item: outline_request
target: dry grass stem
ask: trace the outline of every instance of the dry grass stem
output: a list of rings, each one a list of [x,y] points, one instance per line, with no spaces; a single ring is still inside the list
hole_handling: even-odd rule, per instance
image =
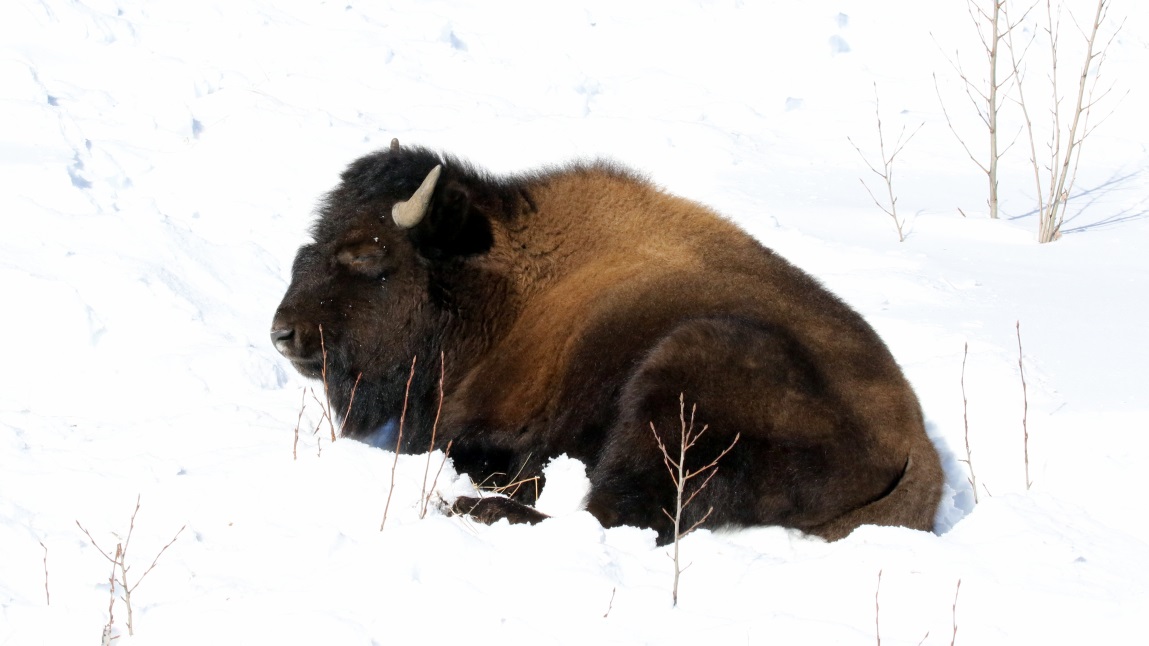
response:
[[[528,453],[523,460],[519,470],[514,477],[510,478],[508,483],[500,485],[491,483],[496,477],[504,477],[509,474],[501,472],[496,472],[489,475],[482,481],[475,485],[476,489],[510,497],[514,497],[523,485],[529,483],[534,483],[535,500],[540,494],[538,484],[541,478],[537,476],[522,478],[521,476],[534,453]]]
[[[516,479],[504,485],[493,485],[485,488],[491,492],[513,498],[524,484],[533,484],[535,496],[536,501],[540,493],[538,485],[540,479],[539,475],[527,478]]]

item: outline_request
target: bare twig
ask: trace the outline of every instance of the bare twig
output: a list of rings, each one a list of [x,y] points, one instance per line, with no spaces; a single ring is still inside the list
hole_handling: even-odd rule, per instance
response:
[[[421,518],[425,517],[428,503],[433,492],[435,491],[439,477],[449,456],[453,444],[453,440],[449,440],[444,450],[443,458],[437,471],[432,481],[431,486],[426,495],[424,506],[422,511]]]
[[[299,440],[299,431],[306,404],[306,389],[303,389],[301,395],[301,407],[294,430],[293,453],[293,460],[297,460],[297,452]]]
[[[952,633],[950,646],[954,646],[956,642],[956,637],[958,630],[958,626],[956,618],[956,608],[959,594],[960,594],[961,579],[959,577],[956,587],[954,600],[952,608]]]
[[[964,436],[965,440],[966,458],[962,461],[966,463],[970,473],[968,480],[973,491],[975,504],[979,502],[977,490],[977,482],[972,460],[972,453],[969,438],[968,405],[964,381],[966,362],[968,355],[968,342],[964,345],[961,378],[961,387],[963,403]]]
[[[652,421],[650,427],[676,490],[676,503],[674,515],[664,508],[663,513],[673,522],[674,534],[673,548],[674,574],[672,593],[673,605],[677,605],[679,583],[682,571],[680,556],[680,540],[701,525],[713,511],[712,507],[686,531],[682,531],[683,511],[709,483],[717,471],[718,461],[731,451],[740,438],[740,433],[736,434],[732,442],[716,457],[709,463],[692,471],[686,467],[686,454],[709,429],[707,424],[695,434],[694,429],[697,405],[692,406],[690,418],[688,423],[685,414],[684,394],[680,393],[680,440],[677,460],[671,457],[671,453],[661,438]],[[688,497],[685,493],[687,482],[701,474],[708,474],[701,484]]]
[[[115,580],[115,576],[118,564],[118,560],[108,559],[112,561],[112,568],[109,575],[109,598],[108,621],[104,627],[102,633],[102,645],[109,646],[113,637],[112,635],[114,623]],[[119,545],[117,545],[117,556],[119,553]]]
[[[320,406],[321,410],[321,415],[316,426],[313,430],[312,435],[316,436],[324,421],[329,420],[330,416],[327,404],[316,395],[313,388],[308,388],[316,404]]]
[[[427,458],[421,492],[422,503],[419,518],[423,519],[426,515],[431,493],[426,488],[430,465],[431,455],[434,450],[437,432],[437,428],[441,414],[444,394],[445,362],[445,355],[441,351],[440,356],[441,362],[439,384],[439,396],[437,412],[433,423],[430,442],[428,449]]]
[[[357,389],[362,377],[362,371],[357,376],[351,390],[348,405],[340,425],[339,431],[339,435],[342,436],[351,411]]]
[[[874,597],[875,613],[875,624],[876,640],[877,646],[881,646],[880,627],[880,608],[879,597],[882,574],[883,571],[880,568],[878,575],[876,588]]]
[[[390,486],[380,527],[380,531],[383,531],[386,521],[395,485],[395,478],[402,441],[411,383],[412,383],[416,365],[417,357],[413,357],[409,377],[407,381],[404,399],[397,436],[395,452],[391,477]]]
[[[612,594],[609,602],[607,611],[604,613],[603,618],[607,618],[609,615],[613,607],[613,603],[617,590],[617,586],[612,589]]]
[[[1030,478],[1028,442],[1029,435],[1027,423],[1028,407],[1027,387],[1024,373],[1023,358],[1020,329],[1020,324],[1019,320],[1016,324],[1019,354],[1019,358],[1018,362],[1023,394],[1023,418],[1022,418],[1024,442],[1024,458],[1026,489],[1028,490],[1032,487],[1032,482]]]
[[[887,155],[883,128],[880,111],[880,103],[876,81],[874,85],[875,99],[875,108],[882,170],[878,170],[869,160],[856,143],[847,136],[847,139],[871,171],[880,177],[886,186],[888,207],[875,197],[873,192],[863,179],[858,178],[873,201],[879,208],[893,219],[898,233],[900,242],[904,241],[903,220],[898,217],[896,207],[896,198],[893,187],[893,163],[897,156],[924,125],[924,121],[907,136],[905,125],[901,130],[890,154]]]

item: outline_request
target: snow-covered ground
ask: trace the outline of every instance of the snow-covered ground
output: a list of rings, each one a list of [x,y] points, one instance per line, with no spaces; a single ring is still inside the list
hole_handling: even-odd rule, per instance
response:
[[[984,139],[945,52],[979,78],[983,54],[963,2],[735,2],[361,2],[9,0],[0,5],[0,528],[0,643],[96,645],[108,620],[110,564],[76,522],[106,551],[125,541],[137,496],[141,499],[126,559],[133,584],[181,529],[132,596],[134,637],[127,636],[125,603],[113,605],[117,644],[492,643],[555,644],[836,643],[951,644],[981,644],[1132,643],[1142,638],[1149,604],[1149,560],[1139,485],[1149,456],[1149,344],[1144,341],[1149,304],[1149,94],[1140,80],[1149,65],[1149,4],[1117,1],[1110,20],[1129,19],[1108,51],[1101,83],[1117,86],[1099,110],[1113,115],[1087,138],[1064,239],[1038,246],[1031,170],[1023,141],[1004,158],[1002,219],[986,218],[985,181],[945,124],[933,80],[975,152]],[[396,138],[451,151],[495,171],[516,171],[578,157],[608,156],[642,170],[668,189],[714,206],[824,282],[863,313],[886,339],[917,390],[949,476],[936,534],[867,526],[833,545],[775,528],[690,535],[678,608],[671,607],[672,563],[648,529],[603,529],[578,506],[586,480],[578,463],[554,463],[542,503],[556,517],[537,526],[483,526],[417,509],[427,456],[400,456],[386,529],[380,531],[394,455],[350,441],[330,443],[306,384],[270,346],[267,329],[317,200],[350,160]],[[847,138],[876,159],[875,82],[887,139],[925,124],[896,161],[895,189],[909,235],[903,244],[857,180],[881,189]],[[967,480],[961,377],[966,342],[965,392],[979,503]],[[1062,71],[1072,77],[1079,34],[1066,19]],[[470,487],[447,465],[437,484],[447,497]],[[1003,130],[1012,139],[1020,117],[1009,103]],[[1023,418],[1028,426],[1030,490],[1026,488]],[[1018,369],[1020,321],[1028,411]],[[305,405],[297,460],[292,447],[302,401]],[[1091,2],[1069,0],[1083,22]],[[1035,48],[1030,78],[1044,77]]]

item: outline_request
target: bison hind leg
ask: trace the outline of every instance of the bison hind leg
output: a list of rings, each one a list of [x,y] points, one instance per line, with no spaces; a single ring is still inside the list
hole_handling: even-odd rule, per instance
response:
[[[872,441],[873,428],[826,386],[824,372],[836,367],[821,365],[784,329],[732,317],[693,319],[680,324],[652,348],[628,380],[619,401],[619,420],[607,433],[607,442],[592,471],[588,510],[607,526],[627,524],[656,529],[660,544],[673,540],[673,525],[667,516],[675,513],[675,488],[651,429],[652,424],[675,459],[681,437],[680,396],[684,398],[687,427],[693,403],[698,404],[694,432],[709,427],[687,454],[686,469],[697,470],[719,458],[715,476],[683,513],[683,528],[703,520],[705,527],[779,525],[837,538],[859,521],[895,524],[901,518],[878,518],[889,511],[869,504],[891,493],[904,479],[909,451],[888,451]],[[704,477],[687,483],[689,497]],[[739,436],[738,442],[730,452],[717,458]],[[867,507],[867,513],[853,515],[849,512]]]
[[[460,497],[451,505],[450,514],[466,516],[485,524],[492,524],[504,518],[513,524],[536,524],[549,517],[533,508],[509,498],[492,496],[479,498],[473,497]]]

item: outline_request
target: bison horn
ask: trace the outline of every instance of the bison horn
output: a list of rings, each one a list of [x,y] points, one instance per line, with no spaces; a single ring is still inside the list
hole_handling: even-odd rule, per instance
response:
[[[392,216],[397,226],[404,229],[412,228],[422,220],[429,206],[430,200],[441,171],[441,165],[436,165],[430,172],[416,191],[408,200],[399,202],[394,205],[392,211]]]
[[[392,138],[390,145],[390,150],[393,152],[397,152],[400,148],[399,140],[396,138]]]

